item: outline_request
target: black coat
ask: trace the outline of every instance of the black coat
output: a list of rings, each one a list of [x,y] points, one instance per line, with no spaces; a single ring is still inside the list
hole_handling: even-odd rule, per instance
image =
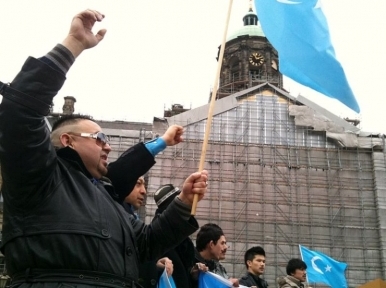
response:
[[[195,254],[195,249],[193,243],[189,237],[185,239],[173,249],[171,249],[164,254],[163,257],[168,257],[173,263],[173,272],[172,276],[177,288],[187,288],[191,287],[191,282],[190,271],[193,266],[195,262],[194,256]],[[156,261],[150,261],[140,266],[140,284],[145,288],[155,288],[161,275],[163,270],[156,267]],[[160,213],[156,213],[156,217],[159,217]]]
[[[63,283],[76,283],[78,287],[99,286],[122,287],[122,281],[128,286],[137,281],[139,263],[147,260],[160,258],[167,250],[184,239],[198,228],[196,220],[190,216],[190,208],[177,201],[173,202],[166,211],[148,226],[126,213],[118,201],[113,186],[107,182],[93,179],[86,169],[77,152],[70,148],[55,149],[51,143],[49,133],[44,120],[44,114],[64,82],[65,76],[41,61],[30,57],[10,86],[0,83],[0,93],[4,96],[0,108],[0,157],[3,182],[2,190],[4,201],[3,236],[2,246],[9,275],[21,283],[27,282],[24,287],[38,285],[42,282],[47,282],[45,287],[56,287]],[[148,153],[143,145],[142,150]]]
[[[240,279],[239,280],[239,284],[242,285],[249,287],[254,286],[258,287],[259,288],[266,288],[268,287],[268,283],[263,279],[259,277],[248,272],[246,275],[245,275]]]
[[[219,261],[216,261],[212,259],[210,260],[204,259],[200,254],[196,248],[195,249],[195,263],[203,263],[207,266],[209,271],[218,275],[226,279],[230,279],[225,268]],[[198,286],[198,281],[194,279],[191,276],[191,286],[195,288],[199,287]]]
[[[190,272],[194,264],[194,251],[195,249],[193,243],[190,238],[186,238],[185,240],[174,249],[168,251],[164,256],[170,258],[173,262],[174,271],[173,274],[173,278],[177,288],[183,287],[187,287],[187,288],[191,287]]]

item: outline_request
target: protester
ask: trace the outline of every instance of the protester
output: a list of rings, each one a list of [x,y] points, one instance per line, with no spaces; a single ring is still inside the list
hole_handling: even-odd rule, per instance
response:
[[[263,248],[259,246],[256,246],[249,249],[245,252],[244,258],[244,262],[246,266],[247,270],[246,275],[242,277],[239,281],[240,284],[248,287],[267,288],[269,284],[263,279],[259,277],[264,273],[265,269],[265,252]]]
[[[201,263],[205,264],[208,268],[209,271],[214,273],[222,277],[231,281],[234,287],[239,287],[239,280],[235,278],[230,278],[227,273],[225,267],[223,267],[219,261],[225,259],[225,255],[227,251],[228,247],[223,231],[217,224],[211,223],[207,223],[201,227],[197,235],[196,240],[196,245],[195,258],[197,263],[196,267],[200,270]],[[197,280],[197,273],[192,272],[192,277],[194,285],[197,285],[196,278]]]
[[[173,261],[174,267],[173,278],[177,287],[184,287],[189,288],[191,283],[190,278],[190,270],[194,264],[194,257],[195,249],[192,240],[187,236],[178,246],[171,250],[170,250],[164,255]],[[158,208],[156,212],[156,216],[159,217],[181,192],[181,190],[177,187],[175,187],[171,184],[167,184],[162,186],[157,189],[154,195],[154,199]]]
[[[167,130],[163,136],[145,143],[145,147],[154,156],[165,149],[168,146],[176,145],[182,141],[183,126],[171,125]],[[141,265],[139,273],[141,285],[145,287],[155,287],[162,273],[166,268],[167,275],[170,276],[173,274],[173,262],[168,257],[164,257],[155,262],[155,268],[156,272],[151,274],[148,273],[149,270],[146,264]],[[137,219],[139,219],[138,210],[145,201],[146,195],[147,193],[145,179],[142,175],[138,179],[132,191],[127,195],[122,204],[125,210]],[[127,182],[127,177],[124,172],[127,169],[124,169],[118,165],[110,165],[109,173],[112,171],[111,167],[115,166],[114,173],[111,178],[114,179],[114,184],[121,187],[123,183]],[[148,276],[152,276],[145,279],[141,276],[145,273]],[[151,266],[149,267],[154,268],[154,262],[150,260]],[[148,168],[144,164],[142,167]],[[130,187],[126,184],[125,186]]]
[[[302,282],[306,282],[306,272],[307,266],[305,262],[300,259],[295,258],[291,259],[290,259],[288,263],[286,268],[287,276],[278,277],[277,279],[277,283],[279,288],[301,288],[308,287]]]
[[[145,273],[147,277],[151,275],[147,271],[149,271],[147,265],[140,265],[139,274],[139,283],[146,288],[147,287],[156,287],[159,278],[164,270],[166,269],[167,275],[170,276],[173,274],[173,263],[168,257],[164,257],[156,261],[151,261],[152,265],[156,267],[153,269],[157,271],[150,277],[143,278],[141,274]],[[147,191],[146,190],[144,177],[142,176],[138,178],[138,179],[136,184],[133,189],[126,197],[122,204],[125,210],[130,214],[137,219],[139,219],[138,210],[143,203],[144,203]]]
[[[190,288],[190,270],[194,263],[194,247],[193,243],[189,237],[186,237],[178,246],[166,252],[164,256],[171,260],[173,264],[173,272],[172,276],[177,287],[183,287]],[[181,192],[179,188],[175,187],[171,184],[167,184],[159,187],[154,194],[154,199],[158,208],[155,213],[155,217],[159,217]],[[162,272],[159,265],[156,266],[154,261],[149,261],[140,267],[140,284],[145,288],[156,287],[160,276]]]
[[[207,171],[192,173],[185,181],[181,192],[163,213],[148,225],[126,213],[118,200],[121,195],[114,191],[115,182],[103,177],[108,175],[108,155],[111,149],[106,136],[96,122],[81,116],[65,119],[53,128],[51,139],[43,117],[48,114],[53,98],[62,87],[67,72],[76,58],[86,49],[96,46],[104,37],[106,30],[102,29],[96,35],[91,32],[96,21],[101,21],[105,16],[94,10],[86,10],[74,16],[68,36],[44,57],[37,59],[29,57],[16,77],[8,86],[0,81],[0,94],[4,95],[0,108],[0,159],[2,167],[4,207],[4,214],[2,248],[8,272],[12,279],[12,285],[27,287],[62,287],[66,286],[89,287],[137,287],[139,263],[147,260],[158,259],[168,250],[199,228],[197,222],[190,214],[194,194],[201,200],[206,191]],[[124,189],[132,182],[115,186]],[[133,169],[142,164],[137,162]]]
[[[136,184],[131,192],[127,195],[122,204],[125,210],[137,219],[139,219],[138,211],[141,206],[145,201],[147,192],[145,186],[145,181],[143,176],[139,177]]]

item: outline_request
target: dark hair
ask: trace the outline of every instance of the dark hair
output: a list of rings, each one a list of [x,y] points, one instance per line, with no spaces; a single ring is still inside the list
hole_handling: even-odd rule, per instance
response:
[[[53,124],[52,131],[54,131],[59,128],[70,124],[75,124],[81,120],[89,120],[95,122],[92,118],[91,116],[86,115],[72,114],[68,114],[70,115],[65,115],[60,118]]]
[[[261,255],[265,257],[265,252],[263,248],[259,246],[254,246],[246,251],[244,255],[244,262],[247,268],[248,268],[247,261],[253,261],[254,257],[257,255]]]
[[[217,242],[220,238],[220,237],[224,235],[223,231],[217,224],[211,223],[207,223],[201,227],[197,235],[196,242],[196,248],[198,252],[204,251],[207,245],[211,240],[215,244],[217,244]]]
[[[292,258],[294,259],[290,259],[286,267],[286,271],[287,275],[292,275],[292,273],[295,273],[296,269],[305,270],[307,269],[307,266],[305,262],[300,259],[296,258]]]

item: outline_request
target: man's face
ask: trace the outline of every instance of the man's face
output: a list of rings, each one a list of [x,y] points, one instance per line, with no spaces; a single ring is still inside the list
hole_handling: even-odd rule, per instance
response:
[[[137,182],[134,188],[129,195],[125,198],[125,202],[131,204],[137,211],[140,207],[144,202],[146,194],[145,183],[144,179],[145,178],[141,177],[137,180]]]
[[[215,245],[212,240],[210,243],[210,247],[212,256],[213,259],[217,260],[221,260],[225,259],[225,255],[227,251],[228,247],[226,243],[226,239],[224,235],[222,235],[219,239]]]
[[[71,140],[72,140],[71,144],[80,156],[85,166],[88,171],[94,178],[99,179],[103,176],[107,174],[107,163],[108,155],[111,150],[110,145],[101,143],[95,139],[91,138],[88,138],[70,134]],[[101,132],[101,127],[93,121],[87,120],[82,120],[76,125],[78,131],[73,131],[71,132],[84,133],[94,133]]]
[[[304,269],[296,269],[294,273],[291,274],[291,276],[292,276],[298,280],[302,282],[305,282],[306,280],[306,270]]]
[[[258,276],[263,274],[265,269],[265,256],[261,255],[255,255],[252,261],[248,260],[247,263],[248,267],[248,271],[253,274]]]

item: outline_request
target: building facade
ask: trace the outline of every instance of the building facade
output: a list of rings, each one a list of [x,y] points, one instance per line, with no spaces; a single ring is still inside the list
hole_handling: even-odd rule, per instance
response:
[[[245,273],[244,252],[252,246],[261,245],[266,250],[267,262],[265,277],[271,287],[276,286],[275,278],[286,274],[285,267],[289,259],[300,256],[298,245],[303,245],[311,249],[320,251],[348,264],[346,275],[350,287],[356,287],[377,278],[386,279],[386,167],[385,136],[362,131],[352,123],[338,117],[301,96],[295,98],[284,90],[277,53],[267,40],[258,23],[257,15],[250,9],[243,19],[244,26],[229,36],[226,44],[218,91],[206,154],[205,167],[210,173],[208,194],[198,205],[196,217],[201,225],[210,222],[216,223],[222,227],[230,247],[223,263],[231,277],[240,277]],[[110,137],[113,151],[110,155],[110,161],[117,159],[126,149],[137,143],[162,135],[169,125],[178,124],[185,127],[184,142],[174,147],[169,147],[157,156],[157,162],[148,175],[148,194],[146,206],[141,211],[142,218],[149,223],[154,215],[156,208],[153,198],[155,190],[161,185],[170,183],[181,187],[186,177],[198,169],[206,127],[209,103],[197,108],[172,114],[164,119],[154,118],[153,123],[139,123],[115,121],[96,121]],[[75,98],[68,98],[64,113],[74,113]],[[50,126],[61,115],[52,113],[47,122]]]
[[[231,247],[223,264],[231,276],[240,277],[245,271],[243,260],[244,252],[252,246],[261,245],[267,252],[267,266],[264,278],[274,287],[276,277],[285,275],[285,266],[289,259],[300,256],[298,245],[302,245],[322,252],[349,265],[346,275],[351,288],[377,278],[385,278],[385,257],[386,157],[384,136],[360,133],[351,124],[332,119],[294,99],[269,84],[263,84],[251,93],[231,96],[220,100],[219,106],[230,108],[215,112],[204,166],[210,174],[208,195],[198,204],[197,217],[200,223],[214,222],[221,226]],[[184,142],[176,147],[167,149],[157,157],[157,164],[149,171],[149,191],[146,214],[149,222],[156,208],[151,195],[159,185],[170,183],[180,187],[186,176],[198,169],[205,130],[208,107],[204,106],[168,119],[169,124],[176,123],[185,126]]]
[[[219,88],[213,116],[204,167],[209,171],[210,177],[208,194],[198,205],[196,216],[201,224],[213,222],[221,226],[231,247],[223,263],[231,277],[241,277],[245,272],[243,258],[245,251],[252,246],[261,245],[267,253],[266,279],[270,286],[276,286],[275,278],[286,274],[285,268],[289,258],[300,257],[299,244],[324,253],[348,264],[346,275],[350,287],[355,287],[377,278],[386,278],[386,158],[384,135],[366,133],[355,126],[358,122],[341,119],[323,108],[301,96],[295,98],[282,88],[282,78],[278,70],[277,55],[262,33],[260,26],[250,27],[245,26],[227,39]],[[156,209],[152,194],[159,185],[170,183],[181,187],[186,176],[198,169],[206,126],[209,104],[166,118],[166,122],[155,119],[152,132],[162,134],[171,123],[185,126],[184,143],[167,149],[157,157],[157,163],[149,173],[149,195],[146,207],[146,221],[150,221]],[[251,10],[243,20],[248,23],[258,24],[256,15]],[[324,287],[318,284],[312,287]]]

